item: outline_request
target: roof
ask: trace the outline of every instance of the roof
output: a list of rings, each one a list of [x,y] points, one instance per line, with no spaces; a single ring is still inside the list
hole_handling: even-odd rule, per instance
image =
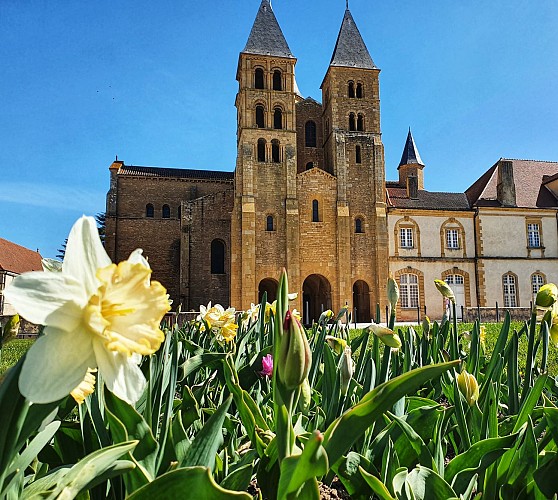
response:
[[[346,9],[333,54],[331,59],[330,66],[336,66],[357,68],[364,69],[377,69],[371,57],[359,31],[349,10],[350,9]]]
[[[30,271],[37,271],[42,270],[42,266],[41,262],[42,258],[38,251],[34,251],[4,239],[0,237],[0,270],[9,271],[18,274]]]
[[[498,170],[502,161],[508,161],[512,163],[513,176],[516,196],[516,206],[524,208],[535,208],[558,207],[558,200],[550,189],[546,186],[558,172],[558,162],[511,159],[502,158],[467,189],[466,193],[471,205],[486,206],[500,206],[497,196]]]
[[[118,175],[126,175],[148,177],[167,177],[206,180],[215,180],[232,181],[234,178],[234,172],[188,169],[151,167],[122,165],[118,171]]]
[[[251,54],[268,55],[281,57],[294,58],[284,36],[275,16],[269,0],[262,0],[248,39],[245,47],[242,52]]]
[[[410,128],[408,134],[399,166],[416,164],[425,166],[424,165],[414,141]]]
[[[418,190],[418,195],[417,199],[409,199],[406,188],[400,188],[397,182],[386,182],[386,186],[388,207],[401,208],[409,208],[431,210],[469,210],[470,208],[466,195],[462,193],[432,192],[424,190]]]

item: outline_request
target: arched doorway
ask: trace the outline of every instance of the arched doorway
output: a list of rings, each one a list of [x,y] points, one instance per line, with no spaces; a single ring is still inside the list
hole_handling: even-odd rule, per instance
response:
[[[368,284],[362,280],[357,280],[353,286],[353,307],[357,310],[352,312],[355,314],[354,321],[361,323],[361,322],[368,323],[371,321],[370,306],[370,292]]]
[[[274,279],[270,278],[266,278],[261,280],[258,287],[258,303],[261,303],[265,291],[267,294],[267,302],[271,303],[276,300],[277,294],[278,282]]]
[[[331,286],[329,282],[323,275],[313,274],[306,278],[303,284],[303,322],[308,325],[313,321],[317,321],[322,312],[332,307],[331,302]]]

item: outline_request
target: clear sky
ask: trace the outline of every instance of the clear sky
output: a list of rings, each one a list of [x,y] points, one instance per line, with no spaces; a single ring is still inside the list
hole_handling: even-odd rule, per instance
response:
[[[185,0],[98,0],[92,1],[42,0],[0,0],[0,236],[53,258],[76,218],[104,211],[109,181],[108,167],[116,155],[127,164],[221,170],[234,170],[236,151],[235,75],[239,52],[244,49],[260,0],[231,0],[204,2]],[[350,8],[375,64],[380,67],[381,113],[387,180],[394,179],[409,125],[424,163],[426,189],[441,191],[463,191],[501,157],[558,161],[558,2],[554,0],[382,0],[350,0]],[[319,87],[327,69],[345,9],[345,0],[273,0],[273,8],[297,62],[296,73],[301,94],[322,101]]]

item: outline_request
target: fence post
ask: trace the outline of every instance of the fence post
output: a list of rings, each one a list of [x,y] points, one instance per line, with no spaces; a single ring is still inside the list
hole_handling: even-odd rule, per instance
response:
[[[420,318],[420,305],[418,305],[417,308],[417,323],[419,324],[421,323]]]
[[[497,300],[496,303],[496,322],[499,323],[499,308]]]
[[[386,304],[386,326],[389,325],[389,308]]]
[[[376,305],[376,310],[375,321],[377,324],[381,322],[381,314],[380,305],[378,302]]]
[[[354,324],[356,330],[357,327],[357,309],[358,308],[354,307]]]
[[[464,321],[464,307],[463,305],[459,306],[461,307],[461,320],[463,324]]]
[[[480,305],[477,305],[477,319],[479,322],[480,324],[481,320]]]

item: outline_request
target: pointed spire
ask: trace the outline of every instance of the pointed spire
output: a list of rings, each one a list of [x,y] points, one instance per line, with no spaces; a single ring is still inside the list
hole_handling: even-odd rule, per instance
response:
[[[346,0],[346,9],[333,54],[331,59],[330,66],[334,66],[351,67],[365,69],[375,69],[376,67],[371,57],[351,14],[348,7],[348,0]]]
[[[399,166],[406,165],[420,165],[424,166],[424,163],[423,163],[413,138],[410,127],[409,128],[408,135]]]
[[[294,58],[279,25],[272,9],[270,0],[262,0],[246,45],[242,52],[245,53],[283,57]]]

